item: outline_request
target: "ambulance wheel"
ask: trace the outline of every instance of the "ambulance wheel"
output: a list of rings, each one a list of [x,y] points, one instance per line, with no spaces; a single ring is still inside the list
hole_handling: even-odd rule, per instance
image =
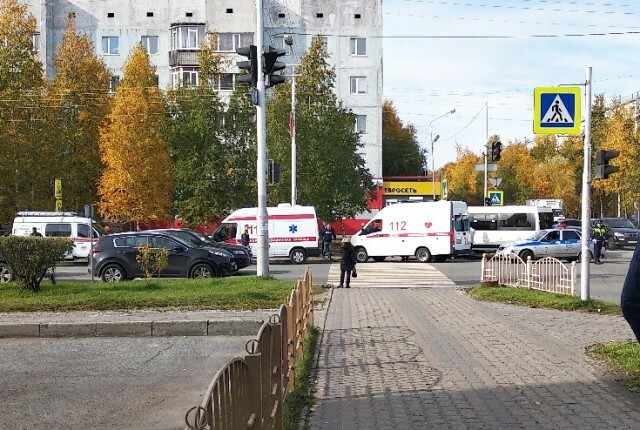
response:
[[[382,262],[387,258],[384,256],[375,256],[377,257],[372,257],[375,262]]]
[[[295,248],[297,249],[293,249],[290,253],[290,259],[292,263],[297,264],[301,264],[305,262],[307,258],[307,254],[305,250],[301,248]]]
[[[432,256],[428,248],[424,247],[421,247],[423,248],[419,248],[416,252],[415,255],[418,261],[424,263],[428,263],[432,261]]]
[[[368,259],[368,254],[365,248],[360,247],[356,249],[356,261],[359,263],[363,263],[367,261]]]

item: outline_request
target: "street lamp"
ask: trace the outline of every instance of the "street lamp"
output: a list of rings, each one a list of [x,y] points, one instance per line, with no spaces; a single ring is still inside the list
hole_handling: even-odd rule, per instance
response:
[[[291,139],[291,203],[292,207],[296,205],[297,195],[297,154],[296,131],[296,79],[295,68],[298,64],[291,65],[292,69],[291,81],[292,93],[291,107],[289,128]],[[293,37],[289,35],[285,37],[284,41],[291,49],[293,44]]]
[[[435,121],[448,115],[456,112],[455,108],[450,111],[446,112],[446,113],[436,118],[430,122],[429,127],[431,130],[431,143],[432,165],[432,197],[435,202],[435,166],[434,147],[434,143],[441,137],[437,134],[434,140],[432,125]]]

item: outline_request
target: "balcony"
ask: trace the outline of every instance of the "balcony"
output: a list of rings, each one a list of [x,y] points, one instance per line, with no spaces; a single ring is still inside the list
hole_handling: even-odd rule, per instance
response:
[[[179,50],[175,50],[169,51],[169,67],[186,66],[199,66],[199,57],[200,51],[191,49],[187,50],[177,49]]]

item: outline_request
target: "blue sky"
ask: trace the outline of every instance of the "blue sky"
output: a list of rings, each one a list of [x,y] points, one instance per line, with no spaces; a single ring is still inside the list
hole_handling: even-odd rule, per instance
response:
[[[460,145],[480,154],[486,141],[487,122],[489,136],[498,134],[504,144],[514,140],[533,139],[533,88],[570,84],[584,84],[586,67],[592,67],[593,79],[592,94],[604,94],[608,101],[617,96],[626,99],[640,91],[640,0],[437,0],[383,0],[383,58],[384,98],[393,101],[403,122],[412,124],[417,128],[419,143],[430,151],[432,134],[441,136],[434,146],[436,169],[447,162],[455,160],[455,144]],[[588,34],[625,32],[621,35],[590,35]],[[454,108],[456,113],[436,119]]]

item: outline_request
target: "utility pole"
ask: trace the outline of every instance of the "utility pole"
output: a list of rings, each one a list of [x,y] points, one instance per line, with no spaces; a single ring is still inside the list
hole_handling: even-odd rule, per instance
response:
[[[486,103],[486,138],[485,142],[484,161],[484,187],[483,202],[483,206],[486,206],[486,200],[488,192],[488,149],[489,151],[488,142],[488,138],[489,134],[488,129],[488,109],[489,111],[488,100]]]
[[[582,192],[582,209],[581,213],[582,221],[581,254],[581,299],[585,301],[590,299],[590,251],[589,247],[590,237],[590,192],[591,170],[591,113],[592,93],[591,95],[592,70],[591,66],[586,68],[585,103],[585,112],[584,153]],[[574,120],[578,121],[579,117]]]
[[[291,106],[292,104],[290,124],[291,140],[291,190],[291,205],[295,207],[297,198],[297,158],[296,135],[296,83],[295,64],[292,67],[292,97]]]
[[[269,277],[269,248],[268,225],[268,215],[266,206],[267,198],[267,182],[266,126],[265,95],[265,77],[263,71],[263,64],[264,60],[262,55],[264,26],[263,19],[263,0],[256,0],[256,15],[257,21],[256,38],[257,52],[258,50],[256,69],[257,67],[257,86],[256,90],[258,102],[256,107],[257,125],[257,167],[258,207],[257,220],[258,226],[257,249],[257,276],[265,277]]]

